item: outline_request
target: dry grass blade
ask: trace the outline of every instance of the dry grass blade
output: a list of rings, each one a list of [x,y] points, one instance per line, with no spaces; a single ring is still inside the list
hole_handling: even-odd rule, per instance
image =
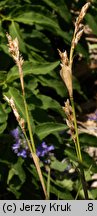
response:
[[[48,198],[45,186],[42,174],[39,163],[39,159],[35,153],[31,152],[32,154],[33,160],[34,162],[39,176],[42,186],[46,199],[48,199]]]

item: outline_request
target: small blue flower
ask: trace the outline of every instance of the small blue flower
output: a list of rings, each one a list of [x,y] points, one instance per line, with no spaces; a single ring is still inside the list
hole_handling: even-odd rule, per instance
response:
[[[20,128],[17,128],[13,130],[12,129],[11,134],[14,138],[15,143],[13,144],[12,149],[14,152],[15,154],[16,152],[17,156],[22,156],[20,157],[26,158],[28,156],[29,152],[28,146],[25,138],[23,134],[19,129]]]
[[[19,139],[19,129],[17,128],[13,130],[12,129],[11,134],[15,139],[16,140],[18,141]]]
[[[24,158],[27,158],[27,151],[24,149],[23,149],[19,152],[18,152],[17,156],[20,156]]]
[[[14,138],[15,143],[13,144],[12,149],[17,156],[20,156],[24,158],[27,158],[27,156],[31,158],[32,158],[32,156],[30,152],[28,147],[27,142],[23,134],[19,129],[20,128],[17,128],[13,130],[12,129],[11,133]],[[37,147],[36,152],[37,156],[41,158],[43,158],[44,162],[46,163],[50,163],[50,159],[51,151],[54,150],[54,146],[53,145],[47,146],[48,145],[44,142],[43,142]]]
[[[37,147],[36,153],[38,157],[43,157],[49,154],[50,151],[54,150],[54,146],[53,145],[49,146],[47,146],[47,145],[44,141],[42,144]]]
[[[20,143],[19,142],[14,144],[13,144],[12,148],[15,153],[18,153],[18,149],[20,148]]]

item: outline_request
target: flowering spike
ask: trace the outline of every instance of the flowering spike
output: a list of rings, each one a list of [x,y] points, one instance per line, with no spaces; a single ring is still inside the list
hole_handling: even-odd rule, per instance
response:
[[[16,118],[16,119],[18,122],[23,132],[25,131],[25,122],[23,118],[21,118],[15,105],[13,98],[10,98],[10,99],[5,95],[4,94],[4,98],[8,103],[11,107]]]
[[[60,58],[61,56],[61,60],[62,64],[61,62],[61,68],[60,73],[61,77],[63,80],[68,90],[70,97],[72,97],[72,90],[73,92],[72,85],[72,77],[71,68],[70,67],[68,58],[66,50],[63,54],[60,50],[58,50],[59,52]]]
[[[13,41],[11,37],[7,32],[6,34],[8,41],[8,43],[9,51],[13,58],[16,63],[17,66],[19,70],[20,79],[21,83],[22,90],[23,92],[23,96],[24,94],[24,88],[23,75],[22,66],[24,62],[24,61],[20,53],[19,48],[19,43],[17,38],[16,37]]]

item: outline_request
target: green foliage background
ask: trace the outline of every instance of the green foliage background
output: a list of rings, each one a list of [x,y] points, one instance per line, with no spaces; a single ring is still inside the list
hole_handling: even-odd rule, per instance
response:
[[[21,158],[17,158],[12,151],[11,148],[13,141],[9,131],[13,129],[18,125],[11,110],[3,98],[4,94],[13,97],[20,114],[25,120],[25,110],[24,110],[18,71],[8,51],[6,33],[7,31],[13,38],[17,37],[19,41],[20,51],[25,61],[23,68],[25,85],[25,89],[28,106],[30,113],[30,117],[35,139],[36,145],[40,143],[44,140],[49,144],[53,144],[55,147],[55,156],[51,164],[52,171],[51,188],[51,195],[52,199],[74,199],[78,191],[79,185],[80,184],[77,178],[73,179],[64,174],[64,170],[68,164],[66,160],[63,164],[61,161],[65,158],[72,163],[77,163],[74,147],[72,141],[67,133],[67,127],[65,121],[65,116],[62,107],[65,101],[68,96],[66,88],[61,80],[59,72],[60,68],[60,61],[57,49],[66,50],[69,52],[69,50],[74,28],[74,21],[76,17],[71,11],[79,10],[87,1],[49,0],[1,0],[0,3],[0,178],[1,184],[0,189],[1,199],[8,199],[12,198],[21,199],[44,199],[35,168],[30,159],[25,160]],[[95,35],[97,35],[97,2],[95,0],[89,10],[85,18],[85,22],[91,27]],[[87,43],[83,34],[83,36],[75,51],[82,54],[85,61],[88,61],[89,56]],[[80,141],[82,146],[82,150],[89,145],[92,146],[96,146],[97,140],[96,137],[83,135],[80,135]],[[84,165],[87,170],[91,167],[91,172],[97,172],[97,165],[87,153],[83,152],[84,158],[85,158]],[[75,95],[77,94],[82,99],[87,97],[86,92],[83,91],[79,81],[74,75],[74,79],[73,83]],[[90,197],[95,200],[97,196],[96,190],[90,190]],[[81,189],[79,192],[79,198],[83,200],[83,194]],[[91,180],[90,172],[87,173],[87,181]],[[46,172],[44,170],[44,176],[46,181],[47,176]],[[68,148],[68,143],[72,144]],[[77,107],[78,106],[78,102],[76,98]]]

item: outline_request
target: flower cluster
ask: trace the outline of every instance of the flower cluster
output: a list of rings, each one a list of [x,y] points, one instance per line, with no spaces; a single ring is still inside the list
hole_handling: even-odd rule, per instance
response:
[[[15,151],[13,152],[17,154],[17,156],[20,156],[24,158],[31,157],[31,153],[30,152],[25,138],[23,134],[19,129],[20,128],[17,128],[13,130],[12,129],[11,134],[14,138],[15,142],[12,147],[12,150]],[[44,162],[50,163],[50,159],[51,151],[54,150],[54,146],[53,145],[47,146],[48,145],[44,142],[43,142],[37,147],[36,152],[37,156],[42,159],[45,158]]]
[[[20,128],[17,128],[13,130],[12,129],[11,134],[14,138],[15,142],[12,147],[12,150],[15,151],[13,152],[17,154],[17,156],[21,156],[21,157],[25,158],[29,155],[30,157],[29,149],[27,143],[23,134],[19,129]]]
[[[54,146],[53,145],[49,146],[47,146],[47,145],[44,141],[42,144],[37,147],[37,151],[36,152],[38,157],[43,157],[49,154],[50,151],[54,150]]]
[[[47,146],[48,145],[44,142],[42,142],[41,145],[38,146],[36,152],[37,155],[44,163],[49,164],[50,164],[51,160],[50,159],[51,154],[52,155],[51,151],[54,150],[54,146],[53,145]]]

